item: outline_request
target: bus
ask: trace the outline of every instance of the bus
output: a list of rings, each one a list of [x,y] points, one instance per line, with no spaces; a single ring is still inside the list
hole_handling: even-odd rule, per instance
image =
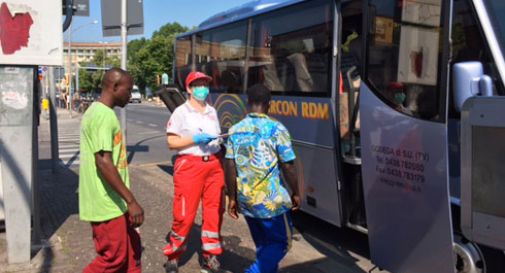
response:
[[[461,227],[461,126],[463,102],[469,97],[476,95],[504,96],[505,62],[503,56],[505,49],[505,2],[496,0],[265,0],[256,0],[210,17],[193,30],[176,37],[173,78],[180,89],[185,90],[184,80],[189,71],[201,71],[212,76],[210,103],[217,109],[222,129],[226,130],[246,115],[246,89],[261,83],[273,92],[269,115],[283,123],[289,130],[296,151],[303,211],[339,227],[355,229],[368,235],[371,261],[380,268],[395,273],[476,273],[505,272],[505,247],[490,246],[465,234]],[[492,236],[505,236],[503,231]]]

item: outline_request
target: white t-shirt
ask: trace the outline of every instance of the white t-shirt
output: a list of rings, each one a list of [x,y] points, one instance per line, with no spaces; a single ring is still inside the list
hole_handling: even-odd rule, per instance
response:
[[[204,112],[200,112],[193,108],[188,101],[176,108],[172,114],[167,124],[167,133],[174,134],[183,137],[190,137],[196,134],[203,133],[217,136],[221,134],[221,131],[216,110],[211,106],[207,104],[205,108]],[[203,156],[217,153],[220,149],[220,145],[195,145],[185,149],[179,150],[177,154],[186,154],[198,156]]]

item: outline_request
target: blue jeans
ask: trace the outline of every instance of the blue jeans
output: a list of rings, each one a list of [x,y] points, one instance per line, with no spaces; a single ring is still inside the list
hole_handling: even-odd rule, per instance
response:
[[[290,212],[288,212],[272,218],[266,219],[246,217],[245,218],[248,224],[251,234],[256,246],[256,260],[244,273],[276,273],[278,269],[278,264],[284,257],[291,246],[292,228],[292,224]]]

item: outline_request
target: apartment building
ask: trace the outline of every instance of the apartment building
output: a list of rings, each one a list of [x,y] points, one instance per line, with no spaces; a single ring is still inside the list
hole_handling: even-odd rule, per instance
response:
[[[80,62],[87,62],[92,61],[94,56],[97,51],[101,51],[106,52],[106,56],[115,56],[120,57],[121,53],[121,43],[117,42],[99,42],[101,43],[93,42],[72,42],[70,46],[72,66],[76,66]],[[66,67],[68,60],[68,42],[65,42],[63,51],[64,55],[64,63]]]

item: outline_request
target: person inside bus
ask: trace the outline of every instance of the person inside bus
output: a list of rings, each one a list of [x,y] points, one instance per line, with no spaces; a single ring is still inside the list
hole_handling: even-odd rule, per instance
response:
[[[225,70],[221,73],[221,88],[223,92],[228,93],[237,93],[240,89],[240,84],[239,77],[236,72],[233,71],[229,69]]]
[[[216,60],[212,60],[206,64],[205,67],[205,73],[211,77],[212,77],[212,80],[209,87],[214,91],[215,90],[220,90],[221,80],[221,73],[219,68],[218,63]]]
[[[392,104],[393,108],[398,111],[404,113],[408,115],[412,115],[413,114],[411,110],[409,108],[405,107],[406,95],[405,91],[405,86],[403,83],[397,82],[391,82],[388,87],[390,93],[390,97],[389,100]]]

